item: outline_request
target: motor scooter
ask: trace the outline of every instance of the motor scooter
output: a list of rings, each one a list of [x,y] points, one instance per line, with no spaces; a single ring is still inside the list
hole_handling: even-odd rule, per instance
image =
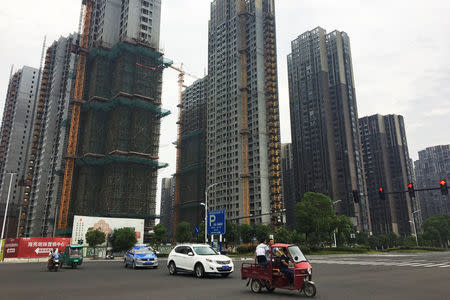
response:
[[[48,271],[52,271],[52,270],[56,272],[57,271],[58,271],[61,265],[60,264],[60,259],[58,258],[52,258],[49,260],[48,267]]]

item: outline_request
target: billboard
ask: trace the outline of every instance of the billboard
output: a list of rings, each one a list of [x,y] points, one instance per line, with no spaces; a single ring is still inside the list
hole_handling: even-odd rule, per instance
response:
[[[98,229],[108,235],[112,234],[115,229],[126,228],[132,228],[136,232],[137,244],[143,244],[144,228],[144,219],[116,218],[115,218],[84,216],[75,215],[74,218],[72,233],[72,243],[78,243],[79,240],[83,240],[83,245],[87,245],[85,238],[86,233],[89,228]]]
[[[60,252],[64,251],[66,245],[70,244],[71,240],[70,238],[46,238],[10,238],[6,240],[4,258],[17,258],[24,257],[28,258],[39,257],[47,257],[51,250],[57,248]]]

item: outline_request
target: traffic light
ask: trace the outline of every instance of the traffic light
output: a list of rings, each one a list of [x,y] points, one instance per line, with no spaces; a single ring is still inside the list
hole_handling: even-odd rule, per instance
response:
[[[353,200],[355,203],[359,203],[360,201],[360,195],[358,190],[353,190],[352,192],[353,198]]]
[[[408,183],[408,191],[410,198],[414,198],[415,196],[414,186],[413,183]]]
[[[379,187],[378,189],[379,199],[381,200],[385,200],[385,195],[384,191],[382,187]]]
[[[448,195],[448,190],[447,183],[446,181],[442,179],[440,182],[440,187],[442,196],[443,195]]]

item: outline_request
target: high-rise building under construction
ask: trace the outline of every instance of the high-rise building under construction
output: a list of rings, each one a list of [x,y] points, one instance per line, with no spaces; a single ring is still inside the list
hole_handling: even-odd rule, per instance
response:
[[[207,186],[209,209],[222,209],[226,211],[227,219],[248,223],[280,224],[282,216],[279,114],[277,82],[277,68],[275,26],[275,13],[274,0],[216,0],[211,3],[211,14],[209,24],[209,40],[208,73],[209,79],[207,109]]]
[[[21,214],[19,226],[19,236],[51,236],[55,233],[56,217],[58,206],[58,201],[61,195],[65,153],[68,137],[68,119],[72,106],[70,101],[73,96],[74,79],[77,56],[72,50],[77,41],[77,35],[70,35],[66,37],[62,37],[56,41],[47,49],[45,57],[35,119],[32,129],[33,133],[30,154],[27,158],[28,168],[24,179],[25,193],[21,201]]]
[[[31,67],[25,66],[13,74],[10,79],[7,92],[1,128],[0,161],[0,208],[1,220],[3,220],[8,194],[10,194],[8,214],[5,231],[6,237],[16,237],[21,200],[25,194],[29,192],[23,185],[23,178],[25,177],[27,169],[27,159],[30,149],[37,100],[36,95],[39,83],[39,70]],[[9,192],[10,180],[14,180],[11,183],[11,189]]]
[[[77,50],[79,54],[67,154],[58,223],[59,234],[68,231],[73,214],[86,215],[121,216],[145,218],[150,226],[155,215],[156,199],[157,170],[167,165],[158,162],[160,119],[170,112],[161,108],[162,70],[172,63],[164,59],[159,49],[159,35],[161,0],[130,0],[126,1],[114,0],[84,0],[85,10],[81,42]]]
[[[206,180],[206,105],[208,77],[205,77],[196,81],[183,92],[182,99],[180,131],[179,145],[177,144],[180,154],[178,161],[176,177],[178,188],[178,195],[176,195],[175,219],[174,226],[183,221],[190,223],[193,228],[199,225],[203,220],[202,215],[205,208],[200,204],[204,202],[204,196]]]

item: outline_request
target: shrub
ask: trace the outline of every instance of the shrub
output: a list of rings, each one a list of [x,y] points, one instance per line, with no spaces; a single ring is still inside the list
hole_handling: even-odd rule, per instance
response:
[[[244,254],[248,253],[248,246],[242,245],[241,245],[237,247],[236,250],[239,254]]]

